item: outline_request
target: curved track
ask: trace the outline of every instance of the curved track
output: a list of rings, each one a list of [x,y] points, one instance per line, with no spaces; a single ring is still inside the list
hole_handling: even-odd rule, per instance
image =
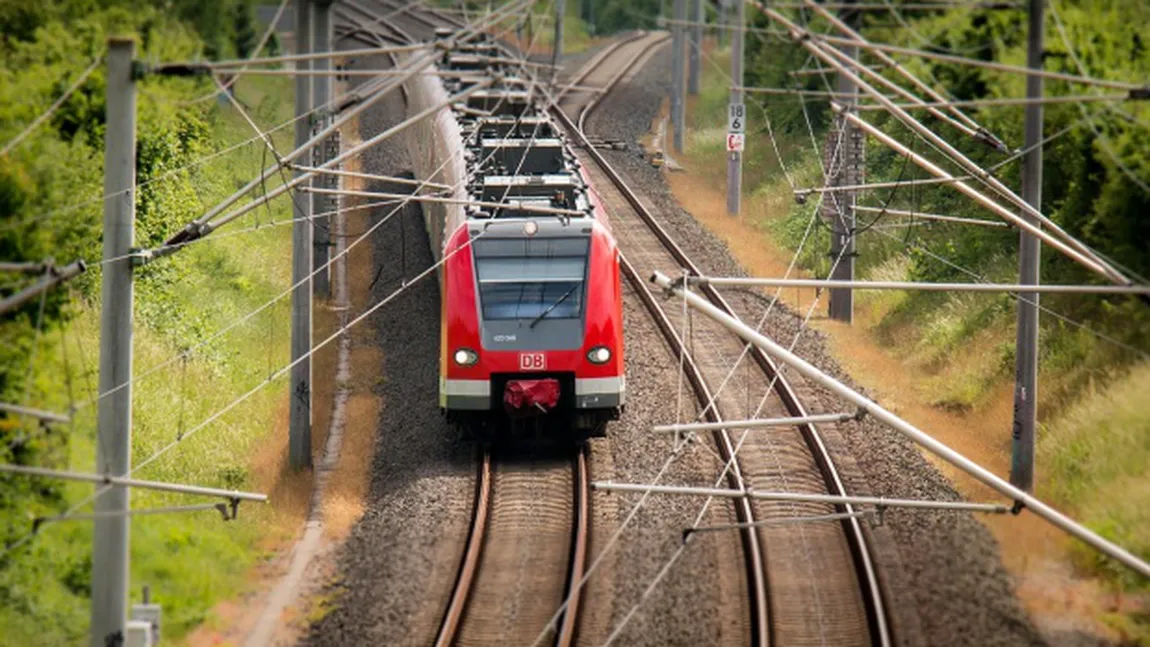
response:
[[[585,449],[579,449],[570,459],[532,456],[508,456],[496,461],[491,448],[481,448],[471,528],[457,578],[435,642],[436,647],[454,645],[529,644],[549,622],[554,611],[565,600],[571,600],[553,636],[555,646],[564,647],[575,644],[580,595],[573,587],[583,578],[587,555],[589,530],[589,483]]]
[[[891,641],[882,594],[861,524],[853,517],[839,524],[809,523],[743,528],[751,600],[753,640],[756,644],[888,645]],[[797,394],[766,354],[751,349],[751,363],[734,375],[728,373],[744,352],[744,344],[709,319],[696,318],[686,348],[638,269],[647,274],[656,269],[670,275],[701,274],[640,198],[591,144],[581,125],[607,91],[582,102],[572,95],[552,111],[575,141],[582,143],[579,157],[612,218],[612,227],[624,256],[624,271],[676,353],[688,352],[684,362],[688,377],[705,407],[709,421],[760,416],[801,416],[807,413]],[[726,461],[739,448],[727,477],[731,487],[822,493],[845,494],[845,489],[817,428],[806,424],[796,433],[751,431],[737,441],[727,432],[716,433],[716,441]],[[752,502],[740,499],[739,521],[747,523],[851,511],[849,506]],[[630,40],[592,63],[580,79],[597,78],[609,91],[636,66],[641,57],[627,55]],[[729,314],[734,311],[718,291],[704,287],[705,296]]]

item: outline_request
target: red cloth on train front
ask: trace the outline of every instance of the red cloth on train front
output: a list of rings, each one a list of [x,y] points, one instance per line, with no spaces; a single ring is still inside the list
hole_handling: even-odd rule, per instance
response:
[[[506,385],[503,398],[505,406],[511,411],[525,413],[534,412],[548,412],[558,404],[560,393],[560,386],[557,379],[540,379],[538,380],[510,380]]]

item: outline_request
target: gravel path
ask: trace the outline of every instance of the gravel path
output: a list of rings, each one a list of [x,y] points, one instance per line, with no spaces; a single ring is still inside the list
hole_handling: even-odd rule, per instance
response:
[[[987,529],[967,513],[912,513],[893,511],[887,514],[885,525],[872,532],[883,561],[884,574],[899,610],[896,622],[905,644],[956,645],[1037,645],[1045,643],[1012,593],[1009,575],[999,561],[996,542]],[[618,88],[589,119],[589,134],[619,138],[629,142],[626,151],[605,151],[608,161],[656,205],[655,212],[704,272],[722,275],[746,275],[724,245],[677,205],[661,173],[644,161],[638,140],[647,133],[669,85],[670,67],[666,56],[655,56],[631,82]],[[879,423],[868,419],[824,431],[849,490],[861,494],[946,499],[960,498],[949,482],[906,440]],[[853,385],[827,351],[823,334],[807,329],[800,338],[795,352],[825,371]],[[777,305],[767,322],[766,331],[780,341],[789,342],[799,328],[800,318],[787,309]],[[746,320],[759,321],[765,301],[758,295],[729,293],[730,301]],[[812,385],[795,383],[797,387],[816,396],[807,405],[816,412],[842,409],[834,397]],[[1052,644],[1093,644],[1083,635],[1048,636]]]

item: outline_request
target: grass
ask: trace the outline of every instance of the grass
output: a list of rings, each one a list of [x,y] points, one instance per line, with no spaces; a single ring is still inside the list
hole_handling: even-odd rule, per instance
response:
[[[1037,461],[1043,466],[1042,488],[1056,501],[1081,521],[1144,559],[1150,559],[1150,482],[1145,468],[1150,464],[1150,409],[1146,404],[1146,396],[1150,391],[1150,363],[1143,363],[1102,389],[1091,390],[1044,431],[1039,440]],[[1141,608],[1121,609],[1103,619],[1121,634],[1137,644],[1150,645],[1150,607],[1147,603],[1150,582],[1083,545],[1076,543],[1070,548],[1074,563],[1085,572],[1103,575],[1116,589],[1142,597]]]
[[[183,436],[219,409],[262,382],[288,359],[288,303],[285,299],[217,340],[180,359],[180,352],[282,292],[290,283],[290,226],[228,236],[228,231],[248,228],[256,222],[290,218],[290,205],[282,199],[270,209],[257,211],[165,261],[179,280],[140,281],[136,305],[134,374],[175,358],[170,366],[138,382],[134,387],[133,456],[136,464],[181,436],[181,443],[136,474],[140,478],[249,490],[267,487],[276,476],[253,462],[257,449],[284,432],[277,424],[287,386],[277,380],[200,432]],[[237,521],[224,522],[216,511],[134,517],[132,524],[131,597],[138,602],[143,585],[151,587],[153,600],[163,605],[165,639],[177,641],[209,616],[214,604],[244,591],[249,569],[289,532],[284,510],[257,504],[242,504]],[[0,586],[25,604],[0,608],[0,645],[56,645],[81,643],[89,620],[91,525],[87,521],[51,523],[0,572]],[[69,388],[80,402],[91,397],[97,381],[99,303],[79,303],[77,315],[58,335],[47,336],[40,345],[35,379],[58,401],[45,403],[66,411]],[[198,170],[193,182],[204,204],[211,204],[233,191],[237,181],[251,176],[268,161],[254,144]],[[291,85],[279,79],[244,80],[238,93],[264,127],[291,118]],[[92,471],[95,461],[95,405],[81,410],[70,433],[68,465],[75,470]],[[213,124],[213,141],[219,148],[252,136],[249,127],[228,107]],[[147,508],[204,502],[191,497],[134,490],[132,508]],[[76,502],[90,493],[92,487],[74,484],[66,488],[66,500]],[[284,151],[291,133],[284,133],[277,144]],[[70,374],[69,384],[50,384]],[[35,510],[30,516],[55,512]]]

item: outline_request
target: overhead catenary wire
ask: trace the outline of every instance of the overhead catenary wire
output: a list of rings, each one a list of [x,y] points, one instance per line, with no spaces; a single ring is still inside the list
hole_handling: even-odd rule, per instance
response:
[[[1089,116],[1088,109],[1079,101],[1078,108],[1082,115],[1088,118],[1088,125],[1097,138],[1100,146],[1111,160],[1116,164],[1126,177],[1145,193],[1150,195],[1150,185],[1136,174],[1121,158],[1113,148],[1108,139],[1098,128],[1093,118]],[[1075,64],[1080,74],[1087,75],[1087,69],[1077,54],[1070,40],[1057,8],[1057,0],[1049,0],[1048,5],[1057,30],[1069,56]],[[1142,89],[1150,96],[1150,85]]]
[[[869,46],[870,41],[864,38],[859,32],[823,7],[811,2],[804,0],[804,6],[816,12],[836,29],[851,38],[861,41],[860,47],[873,55],[884,65],[893,70],[929,97],[935,101],[947,101],[946,97],[912,73],[884,51],[880,49]],[[949,111],[958,119],[975,129],[982,128],[973,118],[954,107],[948,107]]]
[[[582,579],[571,591],[571,595],[577,595],[639,511],[646,503],[651,493],[644,492],[620,525],[608,540],[604,547],[586,570]],[[681,555],[684,547],[680,547],[647,588],[639,602],[631,609],[609,638],[608,643],[619,634],[642,602],[665,575]],[[738,358],[698,416],[700,420],[710,408],[715,405],[717,397],[726,386],[740,364],[750,351],[750,345],[746,345]],[[687,444],[676,444],[653,479],[655,483],[659,482],[682,452]],[[796,266],[803,247],[818,216],[816,206],[798,249],[793,256],[785,275],[789,275]],[[566,598],[532,644],[539,645],[567,607],[570,598]],[[818,303],[816,296],[792,341],[792,347],[797,343]],[[740,448],[747,437],[745,433],[718,477],[718,482],[722,481],[736,459]],[[760,329],[781,296],[781,289],[776,291],[758,324]],[[767,389],[759,406],[760,411],[768,398],[779,376],[777,374]],[[679,341],[683,344],[680,358],[685,357],[689,352],[683,339]],[[704,507],[694,525],[698,526],[709,502]],[[843,143],[840,136],[836,141],[836,149]],[[725,70],[716,65],[720,73],[725,75]]]
[[[1142,91],[1145,86],[1129,82],[1104,79],[1087,76],[1033,69],[1025,67],[944,54],[922,50],[835,36],[820,36],[819,39],[828,44],[854,46],[911,56],[932,59],[950,63],[988,69],[1001,72],[1034,76],[1074,83],[1112,89]]]
[[[1098,102],[1119,102],[1132,99],[1130,94],[1112,94],[1108,95],[1080,95],[1046,96],[1038,98],[1014,97],[1000,97],[940,102],[908,103],[897,103],[896,106],[905,110],[913,110],[952,106],[959,107],[976,107],[1025,106],[1039,104],[1081,103]],[[870,104],[864,104],[856,108],[861,111],[871,111],[884,110],[882,106]]]
[[[689,542],[683,541],[645,588],[639,599],[631,607],[605,640],[604,645],[612,644],[620,635],[642,605],[659,585],[688,548]],[[716,480],[714,487],[719,488],[727,473],[734,466],[741,448],[752,432],[745,429]],[[694,530],[700,527],[708,509],[716,497],[708,496],[702,505],[691,526],[683,534],[688,538]],[[789,350],[793,351],[817,304],[820,297],[815,297],[803,321],[791,342]],[[774,390],[774,384],[783,374],[780,366],[780,372],[775,375],[763,396],[755,413],[756,417],[760,414]],[[652,487],[642,486],[643,497],[648,497],[654,492]],[[843,259],[844,248],[837,258],[829,273],[833,275],[834,267]],[[844,507],[847,512],[853,512],[848,503]],[[685,289],[679,292],[686,298],[688,294]],[[787,480],[784,474],[784,488]],[[841,136],[837,143],[841,145]]]
[[[252,52],[252,57],[258,57],[271,38],[283,15],[290,0],[281,0],[272,18],[256,46]],[[241,74],[237,73],[227,80],[224,84],[222,90],[215,90],[205,94],[191,101],[186,105],[192,105],[211,100],[218,96],[221,91],[225,92],[229,92],[231,87],[239,80]]]
[[[137,182],[134,186],[135,190],[157,183],[170,180],[193,168],[203,165],[230,154],[244,147],[262,140],[258,134],[203,156],[144,181]],[[324,106],[317,106],[306,113],[296,116],[263,132],[269,135],[294,125],[298,120],[310,118],[316,112],[333,108],[350,99],[354,99],[362,94],[362,88],[355,88],[343,93]],[[118,191],[88,199],[45,213],[41,218],[50,219],[120,195],[125,191]]]
[[[160,64],[152,67],[150,71],[156,73],[187,69],[208,71],[221,70],[231,73],[257,73],[259,70],[243,69],[251,65],[274,65],[290,62],[297,62],[346,57],[396,54],[431,49],[430,45],[423,43],[370,48],[289,54],[273,57],[239,59],[204,62],[173,62]]]
[[[217,411],[216,415],[212,416],[208,420],[189,431],[185,432],[184,434],[171,444],[159,450],[146,460],[138,464],[131,470],[134,474],[137,470],[142,469],[149,463],[150,463],[159,457],[163,453],[172,447],[173,447],[192,433],[201,429],[218,417],[221,416],[228,411]],[[245,399],[256,391],[269,383],[275,377],[282,376],[284,372],[291,369],[292,365],[304,361],[309,354],[317,351],[321,347],[329,342],[339,334],[337,332],[336,336],[333,336],[324,341],[319,345],[313,346],[308,353],[308,355],[302,356],[291,364],[288,365],[275,373],[273,377],[270,377],[262,383],[251,392],[241,397],[241,398]],[[334,256],[328,261],[327,265],[337,261],[341,257],[350,252],[352,247],[362,240],[367,238],[371,232],[373,232],[389,218],[385,217],[366,232],[362,234],[360,238],[355,240],[351,244],[344,248],[344,251]],[[405,205],[410,200],[416,198],[416,194],[414,193],[411,195],[405,195],[404,199],[397,208],[392,209],[390,216],[397,213],[400,208]],[[378,303],[378,305],[359,317],[356,317],[351,323],[346,326],[345,330],[355,324],[362,320],[362,317],[367,315],[377,307],[381,307],[384,303]],[[445,258],[427,271],[433,270],[441,263],[445,261],[447,256],[443,257]],[[316,268],[312,273],[313,275],[326,268]],[[238,402],[234,402],[230,405],[228,410],[238,405]],[[297,286],[292,286],[287,293],[294,289]],[[411,283],[406,283],[405,285],[411,285]],[[446,163],[446,159],[441,166]],[[308,277],[303,280],[306,280],[311,277]],[[442,109],[442,105],[438,108]],[[538,129],[538,125],[536,125],[536,129]],[[477,134],[478,131],[472,135]]]
[[[1000,221],[971,218],[928,213],[912,210],[873,207],[857,205],[853,208],[857,211],[876,213],[884,213],[897,216],[905,216],[928,220],[1004,228],[1008,228],[1010,224]]]
[[[203,428],[226,413],[283,374],[357,323],[366,317],[414,283],[436,269],[455,253],[469,246],[465,245],[444,256],[440,261],[414,279],[407,282],[399,289],[358,317],[321,343],[312,347],[307,353],[268,377],[265,381],[230,404],[223,410],[218,411],[212,416],[193,429],[180,434],[174,441],[156,451],[148,458],[134,466],[130,473],[133,474],[152,462],[184,440],[194,432]],[[368,236],[402,208],[409,201],[406,199],[359,238],[329,260],[324,267],[314,269],[312,275],[325,269],[337,260],[350,252],[351,248]],[[106,486],[70,508],[71,513],[97,497],[111,486]],[[8,548],[5,553],[26,542],[30,536],[25,536],[15,545]],[[310,275],[299,283],[310,280]],[[480,131],[476,130],[471,136],[476,136]],[[439,167],[447,163],[446,159]]]
[[[1133,354],[1143,359],[1150,359],[1150,352],[1117,339],[1086,324],[1052,309],[1040,302],[1037,306],[1044,314],[1055,318],[1064,323],[1075,327],[1099,339]],[[929,258],[980,282],[987,281],[986,277],[943,256],[920,244],[907,241],[883,231],[871,230],[900,244],[907,249],[913,249]],[[1022,301],[1028,301],[1025,297],[1011,293],[1010,298]]]
[[[1020,227],[1036,230],[1039,238],[1066,254],[1081,264],[1115,283],[1121,284],[1131,282],[1125,276],[1103,260],[1087,245],[1067,232],[1008,188],[1001,181],[979,166],[932,131],[900,109],[868,83],[843,65],[818,42],[813,34],[790,21],[773,9],[764,6],[756,0],[747,0],[773,19],[780,21],[791,29],[795,39],[800,45],[847,77],[861,89],[888,108],[895,117],[967,171],[994,190],[1013,205],[1024,210],[1045,228],[1041,230],[1011,213],[1007,219],[1016,218]],[[854,123],[873,133],[878,131],[852,113],[848,112],[844,115]],[[848,40],[849,44],[856,45],[858,41]],[[921,161],[915,161],[921,166]]]
[[[288,295],[299,285],[291,286],[260,306],[239,318],[215,333],[188,348],[182,356],[193,352],[246,322]],[[219,234],[209,238],[198,238],[179,243],[169,247],[185,247],[201,241],[264,230],[270,227],[295,223],[298,219],[288,219],[255,226],[247,229]],[[312,215],[312,219],[366,208],[395,204],[395,199],[338,209],[325,213]],[[142,374],[132,377],[132,383],[150,375],[174,363],[180,357],[175,357],[151,367]],[[341,253],[331,260],[332,263],[345,255],[368,235],[383,224],[382,220],[354,241]],[[125,383],[106,392],[97,394],[77,407],[81,409],[94,403],[125,386]],[[421,187],[428,186],[440,187],[444,185],[427,181],[410,180]],[[401,207],[407,203],[406,199],[399,202]],[[536,124],[533,134],[538,131],[540,125]],[[388,217],[397,211],[393,210]],[[446,159],[440,166],[446,164]],[[494,154],[494,150],[488,157]]]
[[[1012,224],[1017,228],[1025,230],[1086,268],[1107,278],[1116,284],[1131,284],[1127,279],[1119,280],[1113,277],[1114,270],[1106,271],[1108,265],[1092,259],[1059,238],[1052,236],[1047,229],[1041,228],[1020,217],[996,201],[981,193],[963,181],[953,181],[948,184]],[[922,156],[912,151],[868,122],[849,112],[842,111],[843,115],[851,122],[899,154],[912,160],[916,165],[941,178],[953,178],[953,176]],[[839,107],[833,104],[837,111],[841,111]]]
[[[51,105],[11,140],[0,149],[0,156],[4,156],[16,147],[39,126],[53,115],[88,79],[91,75],[104,60],[102,56],[95,59]]]
[[[87,265],[82,259],[60,268],[53,266],[47,269],[43,278],[32,285],[0,300],[0,316],[18,308],[63,282],[71,279],[86,271]]]
[[[897,416],[865,396],[852,389],[718,309],[700,297],[674,285],[672,280],[657,272],[652,278],[656,284],[677,294],[684,293],[692,306],[706,314],[810,379],[818,383],[840,398],[865,409],[869,414],[941,459],[961,470],[1067,534],[1083,541],[1099,551],[1144,576],[1150,576],[1150,564],[1056,510],[1037,498],[1005,481],[980,465]]]
[[[779,287],[838,288],[865,290],[911,290],[956,292],[960,291],[977,292],[1022,292],[1088,294],[1111,295],[1115,294],[1138,295],[1150,295],[1150,286],[1084,285],[1069,285],[1045,284],[1030,286],[1018,284],[891,281],[850,281],[807,279],[785,279],[762,277],[735,277],[691,276],[687,282],[691,285]]]

